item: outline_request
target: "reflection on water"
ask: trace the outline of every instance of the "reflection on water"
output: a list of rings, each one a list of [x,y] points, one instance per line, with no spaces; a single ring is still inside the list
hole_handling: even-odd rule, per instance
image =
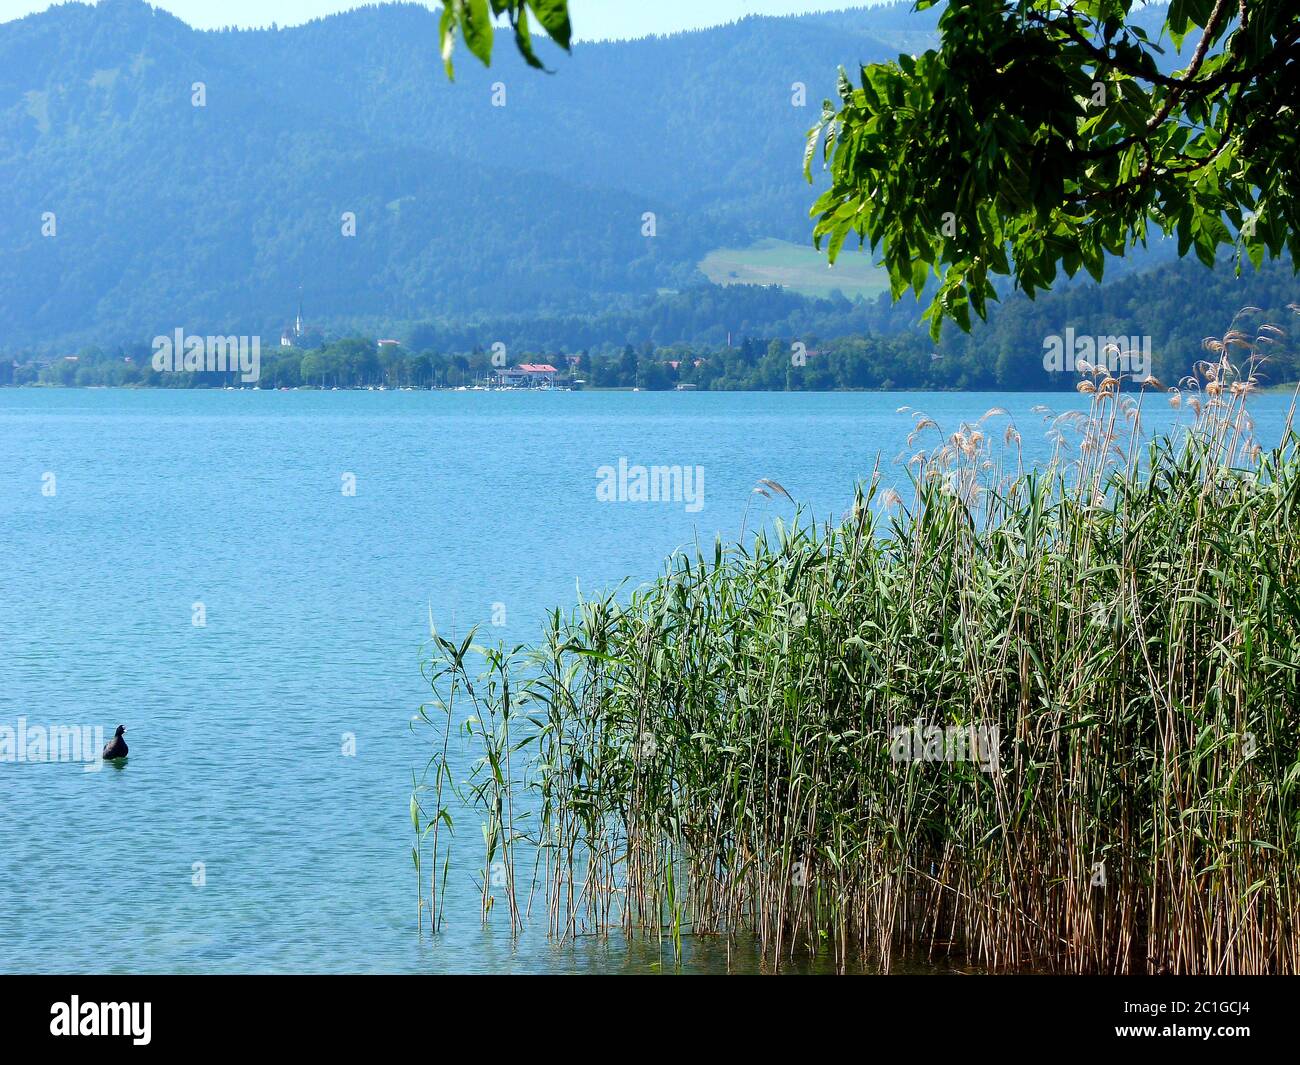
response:
[[[680,962],[675,956],[671,940],[656,941],[639,938],[628,941],[623,936],[581,937],[564,943],[523,941],[512,945],[507,939],[484,935],[480,948],[464,967],[474,972],[548,972],[568,974],[705,974],[720,973],[745,974],[835,974],[834,960],[827,951],[811,957],[804,951],[796,951],[793,956],[784,956],[778,968],[758,954],[754,940],[740,937],[730,941],[717,936],[683,937]],[[894,958],[888,973],[927,975],[978,971],[955,959],[913,957]],[[434,972],[448,967],[439,955],[438,942],[426,936],[429,966]],[[853,960],[847,971],[852,974],[878,974],[886,971],[880,966]],[[469,955],[459,954],[460,961]]]

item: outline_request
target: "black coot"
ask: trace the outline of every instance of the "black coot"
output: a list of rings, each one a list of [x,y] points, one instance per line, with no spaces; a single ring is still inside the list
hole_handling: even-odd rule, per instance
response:
[[[126,730],[125,726],[118,724],[113,739],[104,746],[102,757],[106,760],[118,759],[126,757],[128,753],[128,746],[123,737]]]

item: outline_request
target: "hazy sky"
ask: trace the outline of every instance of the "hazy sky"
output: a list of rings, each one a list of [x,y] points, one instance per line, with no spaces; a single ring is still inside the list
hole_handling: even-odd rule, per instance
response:
[[[570,8],[577,37],[589,39],[621,38],[702,27],[734,20],[748,14],[788,14],[866,6],[879,0],[571,0]],[[282,26],[298,24],[321,16],[361,5],[344,0],[160,0],[153,5],[164,8],[194,27],[209,28],[227,25],[262,26],[275,22]],[[49,0],[0,0],[0,23],[51,7]]]

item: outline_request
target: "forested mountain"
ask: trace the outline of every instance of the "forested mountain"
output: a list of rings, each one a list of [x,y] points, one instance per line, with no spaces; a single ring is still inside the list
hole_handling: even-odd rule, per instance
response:
[[[753,18],[719,29],[625,43],[579,44],[572,56],[546,51],[551,75],[526,70],[512,49],[501,49],[490,71],[467,59],[449,84],[436,53],[436,14],[411,4],[369,7],[288,29],[201,32],[137,0],[106,0],[95,7],[72,3],[0,27],[0,318],[0,346],[54,348],[142,339],[174,328],[273,335],[293,316],[301,283],[310,321],[334,328],[367,316],[404,319],[481,311],[589,309],[611,296],[688,285],[704,252],[768,235],[806,241],[812,191],[800,175],[802,137],[834,83],[836,66],[883,59],[924,34],[934,18],[891,11],[777,19]],[[791,106],[794,82],[807,85],[807,107]],[[343,212],[356,214],[356,236],[343,236]],[[655,236],[643,236],[645,213],[655,213]]]
[[[634,320],[655,291],[688,289],[703,282],[696,265],[707,251],[772,237],[807,245],[814,189],[801,176],[802,139],[834,85],[836,70],[928,47],[937,17],[902,4],[799,17],[751,18],[713,29],[628,42],[578,44],[571,56],[540,42],[550,74],[527,70],[513,48],[499,48],[490,71],[464,56],[451,84],[436,53],[436,13],[408,3],[372,6],[291,28],[202,32],[137,0],[104,0],[96,6],[68,3],[0,28],[0,353],[53,355],[91,345],[135,344],[174,330],[260,335],[274,342],[295,314],[301,285],[307,323],[335,336],[362,329],[384,335],[422,321],[435,331],[491,320],[547,322],[529,344],[563,333],[574,319],[619,312]],[[699,323],[698,340],[748,326],[721,320]],[[345,236],[345,212],[355,217],[355,236]]]

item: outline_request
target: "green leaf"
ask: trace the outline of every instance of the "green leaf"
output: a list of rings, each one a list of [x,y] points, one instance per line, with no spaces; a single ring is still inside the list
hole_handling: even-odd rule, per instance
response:
[[[571,50],[571,29],[566,0],[528,0],[528,6],[532,10],[550,38],[566,50]]]
[[[461,25],[467,45],[472,53],[486,65],[490,64],[493,44],[493,29],[487,0],[466,0],[467,6],[462,9]]]

